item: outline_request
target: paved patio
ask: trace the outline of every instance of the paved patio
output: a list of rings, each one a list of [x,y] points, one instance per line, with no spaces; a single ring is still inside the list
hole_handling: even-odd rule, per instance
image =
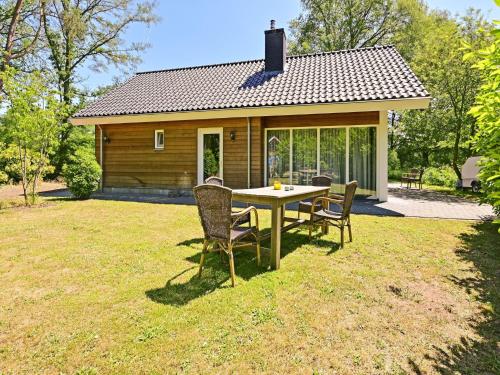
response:
[[[480,205],[473,201],[460,197],[428,190],[421,190],[401,188],[395,184],[389,186],[389,196],[388,201],[383,203],[369,199],[356,199],[353,206],[353,213],[362,214],[384,216],[415,217],[451,219],[482,220],[493,218],[494,214],[491,205]],[[164,195],[149,195],[106,193],[95,193],[94,199],[146,202],[162,204],[181,204],[190,205],[195,203],[193,197],[168,197]],[[45,192],[40,195],[56,197],[70,197],[69,192],[63,188],[50,192]],[[288,205],[286,209],[295,210],[297,205]]]
[[[367,200],[359,200],[355,202],[353,209],[355,213],[379,215],[415,217],[476,220],[491,219],[494,215],[491,205],[480,205],[473,201],[460,197],[428,190],[422,190],[401,188],[392,184],[389,188],[389,194],[388,201],[382,203],[375,201]]]

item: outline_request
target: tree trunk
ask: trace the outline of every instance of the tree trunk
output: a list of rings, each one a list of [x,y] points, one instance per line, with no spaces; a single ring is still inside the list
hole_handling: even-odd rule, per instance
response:
[[[17,146],[19,147],[19,154],[21,165],[21,179],[23,191],[23,194],[26,206],[29,206],[28,191],[28,184],[27,171],[26,162],[27,164],[26,155],[26,150],[23,150],[21,146]]]
[[[14,9],[7,35],[2,58],[0,65],[0,71],[4,72],[9,64],[11,59],[12,51],[14,43],[15,35],[16,30],[24,0],[17,0]],[[3,88],[3,81],[4,80],[0,79],[0,90],[4,89]]]
[[[425,149],[423,149],[422,152],[422,167],[427,168],[429,165],[429,150]]]
[[[461,138],[461,123],[458,123],[457,126],[455,133],[455,137],[453,151],[452,166],[456,174],[458,179],[461,180],[461,172],[459,167],[458,166],[459,147]]]
[[[391,114],[391,125],[390,142],[389,149],[392,150],[394,149],[394,136],[395,138],[394,130],[395,118],[395,114],[394,110]]]

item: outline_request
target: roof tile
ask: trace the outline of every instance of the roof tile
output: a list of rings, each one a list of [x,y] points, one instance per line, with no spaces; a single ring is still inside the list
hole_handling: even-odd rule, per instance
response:
[[[130,114],[157,113],[281,105],[291,105],[414,98],[430,96],[426,90],[393,46],[379,46],[366,48],[308,55],[288,56],[285,71],[281,73],[264,72],[264,60],[259,60],[139,73],[77,113],[74,117],[89,117]]]

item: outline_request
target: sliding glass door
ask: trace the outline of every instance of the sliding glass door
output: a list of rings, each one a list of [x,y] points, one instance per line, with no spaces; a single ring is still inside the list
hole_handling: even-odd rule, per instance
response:
[[[349,133],[349,180],[358,180],[358,194],[365,195],[376,195],[376,128],[372,127],[364,127],[362,128],[350,128]]]
[[[329,176],[332,180],[332,191],[339,193],[343,192],[345,184],[346,174],[346,128],[324,128],[320,130],[320,174]]]
[[[296,129],[292,130],[293,140],[292,155],[293,159],[292,180],[292,184],[299,185],[310,185],[312,177],[318,174],[317,167],[317,129],[313,128],[308,129]]]
[[[376,195],[376,127],[353,127],[338,127],[279,129],[269,129],[266,133],[266,169],[266,180],[268,185],[272,185],[274,181],[278,180],[285,184],[310,185],[313,176],[320,175],[326,175],[332,178],[332,191],[342,193],[347,180],[357,180],[359,185],[357,193],[361,195]]]
[[[270,186],[274,181],[278,180],[286,184],[290,183],[290,130],[269,130],[267,133],[267,182]]]

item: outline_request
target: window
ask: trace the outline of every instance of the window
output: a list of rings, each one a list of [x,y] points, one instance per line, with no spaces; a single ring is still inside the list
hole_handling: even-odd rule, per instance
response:
[[[366,127],[362,128],[352,128],[349,132],[349,180],[358,180],[358,194],[365,195],[372,195],[376,194],[376,128],[372,127]]]
[[[164,130],[155,130],[155,149],[164,149]]]
[[[320,130],[320,174],[329,176],[332,180],[332,191],[336,193],[343,193],[345,184],[346,172],[346,128],[324,128]]]
[[[312,177],[318,174],[317,165],[317,128],[309,128],[307,129],[293,129],[292,156],[293,163],[292,170],[292,184],[305,185],[310,185],[312,182]]]
[[[376,194],[377,163],[376,158],[376,127],[369,125],[365,126],[345,126],[317,127],[282,129],[266,129],[266,169],[266,183],[271,186],[277,179],[286,184],[310,185],[313,176],[320,175],[326,175],[332,178],[332,191],[338,193],[344,193],[346,180],[358,180],[357,194],[369,196]]]
[[[267,133],[267,150],[268,154],[267,161],[267,178],[268,184],[273,184],[277,179],[283,183],[289,183],[290,177],[290,134],[289,130],[269,130]]]

